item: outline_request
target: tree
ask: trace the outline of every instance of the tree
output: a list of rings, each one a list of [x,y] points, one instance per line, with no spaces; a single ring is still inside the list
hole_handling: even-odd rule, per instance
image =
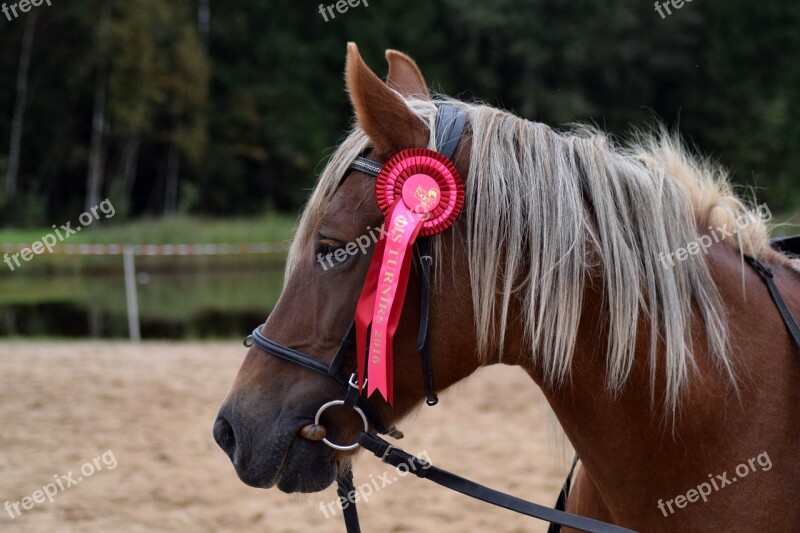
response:
[[[22,134],[28,95],[28,81],[37,17],[35,13],[26,19],[21,48],[16,88],[16,99],[11,127],[9,154],[9,160],[6,172],[5,189],[5,194],[8,199],[16,194],[21,148],[22,150]]]

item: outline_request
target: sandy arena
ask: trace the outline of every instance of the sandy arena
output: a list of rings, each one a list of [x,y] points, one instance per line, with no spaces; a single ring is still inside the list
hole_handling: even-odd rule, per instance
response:
[[[145,343],[139,346],[113,342],[45,343],[0,343],[0,506],[22,500],[47,484],[72,472],[76,481],[83,466],[90,476],[12,519],[6,510],[0,516],[0,531],[38,532],[185,532],[189,531],[289,533],[293,532],[344,533],[341,513],[326,519],[319,503],[335,500],[335,489],[309,496],[249,488],[239,481],[229,461],[211,438],[211,424],[246,351],[234,341],[225,344]],[[437,466],[548,506],[553,504],[570,460],[557,445],[545,402],[535,385],[518,368],[496,367],[483,371],[444,396],[437,407],[422,409],[417,416],[400,425],[407,435],[401,443],[408,452],[426,452]],[[358,503],[364,532],[546,532],[547,524],[483,504],[409,475],[372,494],[367,503]],[[395,479],[395,470],[365,455],[357,460],[356,485],[364,483],[388,470]],[[115,462],[92,461],[110,450]]]

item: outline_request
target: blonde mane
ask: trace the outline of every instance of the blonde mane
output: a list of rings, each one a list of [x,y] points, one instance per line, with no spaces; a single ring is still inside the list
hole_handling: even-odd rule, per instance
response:
[[[721,372],[736,385],[725,310],[703,253],[692,254],[673,267],[666,267],[662,257],[698,239],[698,229],[721,227],[738,228],[730,244],[755,257],[769,247],[765,221],[733,194],[724,170],[687,152],[679,138],[666,133],[638,134],[627,146],[617,146],[606,134],[584,125],[562,133],[490,107],[440,98],[436,101],[405,100],[435,135],[436,102],[445,102],[467,112],[471,144],[470,174],[464,177],[466,193],[464,213],[457,227],[466,243],[479,353],[494,355],[503,345],[512,301],[522,304],[526,346],[550,386],[556,387],[569,378],[588,275],[600,275],[607,314],[607,388],[618,393],[628,378],[633,364],[638,324],[644,319],[650,333],[651,386],[660,366],[666,375],[664,408],[674,414],[695,365],[690,327],[694,310],[705,326],[707,350]],[[369,138],[356,127],[332,155],[302,215],[286,268],[288,277],[353,159],[369,147]],[[442,247],[437,236],[434,249]]]

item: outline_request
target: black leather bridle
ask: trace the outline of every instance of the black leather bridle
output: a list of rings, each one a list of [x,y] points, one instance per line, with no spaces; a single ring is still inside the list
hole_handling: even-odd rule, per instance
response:
[[[351,450],[359,446],[368,450],[383,461],[396,467],[402,466],[419,477],[428,479],[446,487],[483,501],[556,524],[594,533],[623,533],[631,530],[616,526],[536,504],[499,492],[435,467],[391,444],[376,434],[385,434],[395,438],[402,438],[402,433],[394,427],[387,427],[377,412],[359,391],[355,375],[346,376],[342,365],[355,349],[355,324],[351,323],[333,360],[329,365],[311,356],[269,339],[261,333],[261,326],[257,327],[245,341],[245,347],[254,345],[272,355],[328,377],[343,391],[344,399],[330,401],[320,407],[315,417],[315,424],[319,423],[321,415],[327,408],[336,405],[353,410],[363,419],[364,427],[355,443],[347,445],[335,444],[325,438],[322,442],[338,450]],[[415,244],[420,262],[421,292],[421,312],[417,347],[421,354],[428,406],[438,403],[433,380],[430,348],[427,334],[430,294],[430,277],[432,258],[429,238],[419,238]],[[466,124],[466,113],[448,105],[438,105],[436,119],[436,149],[451,161]],[[377,177],[383,164],[358,156],[350,168]],[[348,533],[360,533],[360,527],[355,503],[350,503],[344,510],[344,519]],[[339,496],[348,499],[354,490],[352,469],[340,474],[337,491]]]
[[[261,333],[261,326],[257,327],[245,341],[245,347],[255,345],[267,353],[326,376],[337,384],[344,394],[344,399],[330,401],[320,407],[315,417],[315,424],[319,424],[322,413],[331,406],[337,405],[355,411],[362,419],[364,426],[355,443],[347,445],[335,444],[325,438],[322,442],[337,450],[350,450],[363,447],[385,462],[450,489],[491,504],[550,522],[549,533],[559,533],[562,526],[593,533],[632,533],[629,529],[565,512],[566,503],[575,466],[578,460],[577,455],[554,509],[499,492],[436,467],[391,444],[370,430],[396,438],[402,438],[402,433],[393,426],[388,428],[377,412],[360,392],[354,373],[348,377],[341,367],[355,349],[355,323],[351,323],[332,362],[328,365],[312,356],[283,345],[268,338]],[[431,252],[429,238],[421,238],[416,244],[420,261],[421,283],[421,315],[417,346],[421,354],[428,405],[435,405],[438,401],[434,388],[430,350],[427,333],[429,315]],[[451,160],[465,126],[467,114],[448,105],[439,105],[436,118],[437,150]],[[800,328],[783,300],[773,279],[771,270],[757,259],[745,256],[748,262],[763,279],[795,343],[800,347]],[[347,533],[361,533],[355,502],[351,499],[354,488],[352,470],[348,470],[339,476],[337,491],[339,496],[350,503],[343,511]],[[377,177],[383,164],[359,156],[350,168]],[[773,246],[784,251],[800,253],[800,237],[773,241]]]

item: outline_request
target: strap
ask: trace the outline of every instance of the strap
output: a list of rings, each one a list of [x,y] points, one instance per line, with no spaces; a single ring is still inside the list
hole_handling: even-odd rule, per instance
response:
[[[355,321],[352,321],[350,326],[342,341],[336,354],[328,369],[328,374],[333,375],[341,373],[341,368],[344,362],[350,354],[355,344],[356,336]]]
[[[347,533],[360,533],[360,527],[356,505],[355,501],[350,501],[349,496],[355,489],[353,481],[353,476],[352,469],[348,469],[343,476],[338,479],[337,484],[337,494],[340,498],[340,502],[349,502],[345,508],[343,504],[343,515]]]
[[[275,356],[321,374],[329,375],[329,366],[322,362],[308,355],[273,341],[263,335],[260,331],[261,325],[252,331],[251,339],[263,350]],[[337,382],[341,376],[331,375]]]
[[[426,403],[429,407],[438,404],[439,400],[434,385],[433,378],[432,359],[430,345],[427,339],[426,340],[421,351],[423,370],[423,377],[426,390]]]
[[[428,479],[442,486],[488,503],[529,516],[575,529],[592,533],[633,533],[628,529],[546,507],[499,492],[436,467],[396,447],[374,434],[361,432],[358,438],[359,444],[385,462],[396,467],[403,466],[418,477]]]
[[[421,302],[419,332],[417,342],[417,348],[421,351],[425,342],[426,343],[429,318],[430,296],[430,276],[432,260],[430,237],[422,237],[417,240],[416,245],[420,260],[421,270],[421,291],[420,296]]]
[[[797,347],[800,347],[800,329],[791,312],[782,297],[779,289],[775,283],[771,269],[754,257],[744,256],[744,257],[762,278],[766,284],[770,294],[785,324]]]
[[[566,505],[569,494],[571,488],[571,484],[574,471],[579,459],[577,453],[574,458],[570,469],[561,491],[560,492],[556,503],[554,509],[561,511],[566,511]],[[548,529],[548,533],[561,533],[561,524],[551,523]]]
[[[259,325],[245,341],[244,345],[249,347],[254,343],[262,350],[272,355],[305,368],[326,376],[333,380],[346,394],[355,388],[356,393],[354,403],[364,412],[372,426],[380,433],[385,434],[393,429],[387,429],[381,418],[367,400],[357,393],[357,385],[344,377],[340,371],[334,371],[326,364],[308,355],[273,341],[262,334]],[[340,352],[348,342],[349,331],[340,345]],[[338,352],[334,362],[340,357]],[[353,398],[352,394],[345,397]]]
[[[800,235],[794,235],[796,236],[783,237],[772,239],[770,242],[771,246],[784,253],[787,253],[796,256],[800,256]]]
[[[451,105],[439,105],[437,109],[436,126],[436,143],[437,151],[444,155],[451,160],[456,147],[463,132],[464,127],[466,123],[467,113],[459,110]]]
[[[429,341],[427,334],[429,320],[431,269],[432,260],[430,239],[425,237],[417,240],[417,247],[420,258],[421,270],[421,299],[420,322],[417,343],[417,347],[421,354],[423,369],[423,377],[426,390],[426,403],[430,406],[436,405],[439,401],[434,386],[431,353]]]
[[[382,165],[369,159],[362,157],[357,157],[352,164],[350,168],[366,173],[375,177],[379,175]]]

